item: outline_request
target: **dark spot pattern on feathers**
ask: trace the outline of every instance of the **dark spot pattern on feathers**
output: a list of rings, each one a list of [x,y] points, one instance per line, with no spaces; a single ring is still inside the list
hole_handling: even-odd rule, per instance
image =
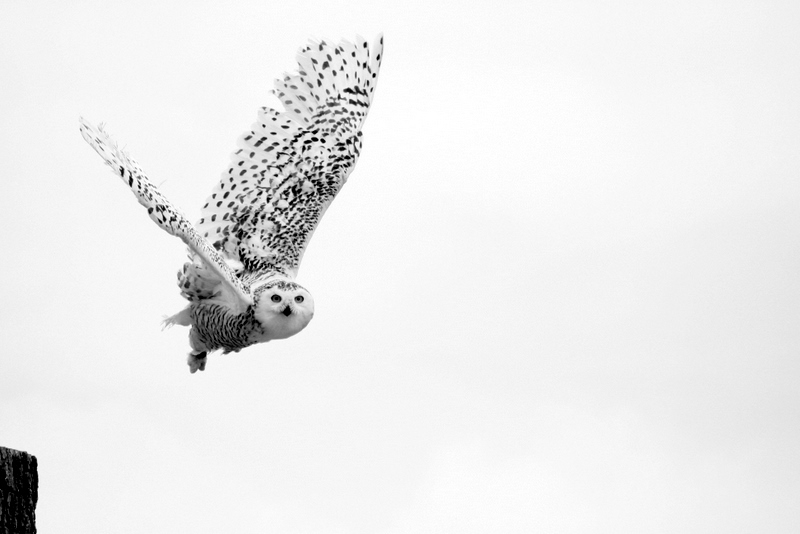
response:
[[[167,200],[150,180],[138,164],[103,131],[102,126],[95,127],[81,118],[81,132],[84,138],[113,169],[123,169],[118,173],[134,194],[139,202],[145,207],[151,219],[167,232],[181,239],[213,266],[218,281],[220,275],[244,298],[249,298],[250,291],[229,267],[219,252],[212,247],[207,239],[199,233],[180,210]],[[183,285],[179,279],[179,286]]]
[[[297,73],[276,80],[274,92],[285,106],[283,113],[264,107],[259,110],[258,120],[250,131],[241,137],[228,170],[204,207],[198,228],[228,256],[244,263],[245,272],[295,274],[304,250],[323,214],[346,181],[356,163],[361,150],[361,128],[370,106],[377,72],[382,58],[382,40],[371,50],[365,40],[352,43],[343,41],[336,46],[322,41],[303,48],[299,51]],[[227,202],[217,204],[216,195],[222,192],[224,183],[232,184]]]

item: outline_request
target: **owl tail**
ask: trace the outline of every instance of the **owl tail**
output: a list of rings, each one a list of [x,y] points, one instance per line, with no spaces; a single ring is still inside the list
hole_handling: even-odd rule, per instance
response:
[[[150,217],[160,228],[184,241],[191,250],[196,253],[216,276],[230,287],[241,301],[247,304],[253,303],[249,288],[244,285],[224,259],[196,230],[186,216],[165,197],[149,179],[141,168],[103,129],[102,124],[97,128],[81,117],[80,128],[82,136],[113,170],[130,188],[141,205],[145,207]]]

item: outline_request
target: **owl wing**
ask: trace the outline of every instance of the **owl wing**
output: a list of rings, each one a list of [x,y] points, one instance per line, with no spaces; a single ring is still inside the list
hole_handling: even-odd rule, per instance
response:
[[[273,93],[281,100],[284,112],[265,107],[259,110],[257,122],[239,140],[230,165],[202,209],[202,217],[196,226],[201,235],[227,258],[240,261],[244,267],[243,277],[276,272],[294,278],[308,243],[320,220],[354,168],[361,149],[361,129],[371,104],[382,58],[383,38],[379,34],[371,48],[362,37],[353,42],[342,41],[338,44],[312,41],[298,51],[298,72],[276,80]]]
[[[253,303],[250,289],[236,274],[219,252],[215,249],[197,232],[195,228],[182,212],[165,197],[149,179],[136,161],[120,147],[104,130],[102,124],[97,127],[80,117],[80,131],[85,140],[89,143],[111,168],[130,188],[139,201],[147,210],[150,217],[157,225],[170,234],[180,238],[233,292],[236,297],[246,304]]]

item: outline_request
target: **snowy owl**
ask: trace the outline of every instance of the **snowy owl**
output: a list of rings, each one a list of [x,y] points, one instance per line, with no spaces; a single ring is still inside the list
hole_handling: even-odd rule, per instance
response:
[[[311,41],[299,50],[297,72],[276,80],[273,92],[281,101],[283,112],[266,107],[259,109],[257,122],[241,136],[229,166],[202,209],[200,221],[195,225],[152,184],[140,166],[108,136],[101,125],[97,128],[81,118],[79,127],[84,138],[127,185],[160,228],[188,244],[189,260],[178,273],[178,286],[190,305],[164,321],[165,326],[178,325],[190,327],[189,371],[205,370],[208,353],[220,349],[227,353],[270,340],[287,338],[303,330],[314,316],[314,302],[311,293],[294,281],[306,247],[318,223],[356,165],[362,144],[362,127],[371,104],[382,59],[383,39],[380,34],[370,48],[364,38],[337,43]]]

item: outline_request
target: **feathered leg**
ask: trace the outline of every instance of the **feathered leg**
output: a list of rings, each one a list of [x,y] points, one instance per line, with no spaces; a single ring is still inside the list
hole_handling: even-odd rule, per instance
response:
[[[193,327],[190,331],[190,345],[192,349],[188,356],[187,363],[190,368],[190,372],[194,373],[198,370],[202,371],[205,370],[207,359],[207,352],[205,346],[196,334],[196,333]]]

